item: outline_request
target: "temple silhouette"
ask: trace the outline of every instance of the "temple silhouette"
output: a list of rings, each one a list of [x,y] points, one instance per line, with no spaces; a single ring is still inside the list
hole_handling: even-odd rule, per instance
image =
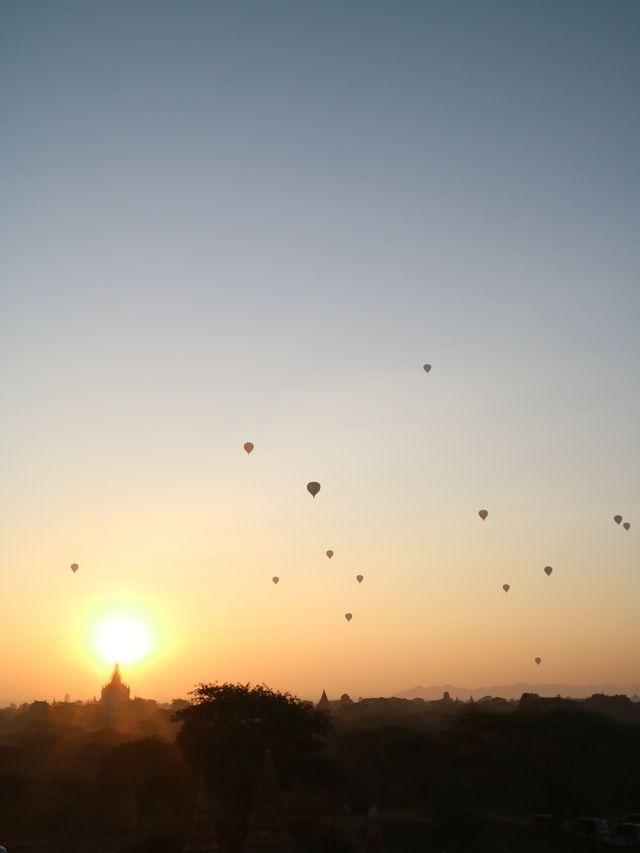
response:
[[[120,709],[130,701],[130,687],[123,682],[119,663],[116,661],[111,679],[107,684],[102,687],[101,692],[100,704],[105,711],[110,712],[116,711]]]
[[[285,815],[284,800],[276,774],[271,750],[267,750],[264,759],[263,766],[252,813],[249,824],[249,829],[241,853],[294,853],[295,849]]]
[[[240,853],[296,853],[296,848],[289,830],[283,796],[276,773],[271,751],[267,750],[264,757],[263,765],[246,836]],[[183,853],[219,853],[204,780],[200,779],[197,791],[192,823],[185,844],[182,849]]]
[[[183,848],[183,853],[216,853],[219,849],[214,833],[204,779],[201,778],[198,785],[193,820],[187,841]]]

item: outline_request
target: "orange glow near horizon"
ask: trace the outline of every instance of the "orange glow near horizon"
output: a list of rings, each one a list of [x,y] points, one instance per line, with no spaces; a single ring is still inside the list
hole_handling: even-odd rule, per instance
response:
[[[72,3],[8,3],[3,13],[2,96],[9,156],[0,158],[4,205],[0,317],[0,586],[3,603],[0,702],[93,697],[119,662],[133,695],[164,701],[186,696],[200,681],[258,682],[302,696],[388,696],[424,684],[495,692],[503,685],[587,685],[640,693],[640,426],[637,153],[630,141],[640,135],[637,34],[640,4],[593,4],[580,16],[564,3],[561,26],[542,4],[471,3],[463,16],[455,3],[358,4]]]
[[[79,663],[86,665],[90,662],[89,669],[110,669],[117,663],[126,668],[127,672],[135,671],[138,677],[152,669],[157,659],[163,657],[164,632],[160,627],[162,620],[158,612],[133,600],[108,600],[84,612],[78,612],[75,624],[70,626],[69,642],[79,656]]]
[[[142,623],[127,617],[117,616],[98,622],[94,628],[93,649],[107,663],[117,663],[128,664],[146,657],[152,649],[152,640],[148,630]]]

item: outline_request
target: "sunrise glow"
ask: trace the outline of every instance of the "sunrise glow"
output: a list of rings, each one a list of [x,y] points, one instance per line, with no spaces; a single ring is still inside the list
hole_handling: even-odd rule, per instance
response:
[[[203,681],[257,682],[310,699],[321,695],[389,696],[420,686],[456,685],[481,696],[512,685],[586,686],[639,695],[640,382],[637,159],[640,3],[550,2],[261,3],[257,2],[7,3],[0,6],[3,143],[0,173],[4,202],[0,360],[3,387],[0,518],[3,644],[0,660],[0,707],[41,697],[88,699],[101,689],[117,661],[137,695],[170,702]]]
[[[105,663],[112,663],[119,662],[125,664],[140,660],[148,655],[153,645],[149,629],[141,622],[125,616],[109,618],[96,624],[94,635],[94,651]]]

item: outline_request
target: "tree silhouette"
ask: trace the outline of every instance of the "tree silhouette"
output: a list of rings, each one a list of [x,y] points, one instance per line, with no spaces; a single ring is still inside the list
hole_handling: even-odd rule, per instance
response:
[[[329,786],[332,778],[331,768],[320,754],[331,727],[330,716],[288,693],[277,692],[264,685],[201,683],[192,692],[193,699],[189,707],[179,710],[173,718],[182,723],[177,742],[196,774],[204,778],[213,797],[215,816],[221,846],[233,850],[241,845],[265,752],[268,748],[272,750],[279,779],[285,787],[294,783],[317,788]]]

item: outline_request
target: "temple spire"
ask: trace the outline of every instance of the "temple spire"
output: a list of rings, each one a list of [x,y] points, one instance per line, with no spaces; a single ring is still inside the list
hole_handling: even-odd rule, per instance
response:
[[[182,853],[212,853],[219,850],[214,834],[204,780],[201,778],[198,785],[194,814],[189,834]]]
[[[285,816],[283,797],[276,774],[271,751],[267,749],[255,800],[253,812],[249,824],[249,830],[242,849],[243,853],[294,853],[295,849]]]
[[[112,710],[128,703],[130,699],[130,687],[123,682],[119,663],[116,661],[110,682],[103,687],[101,693],[101,705],[107,709]]]
[[[327,695],[326,690],[323,689],[321,697],[317,704],[317,709],[330,709],[330,703]]]

